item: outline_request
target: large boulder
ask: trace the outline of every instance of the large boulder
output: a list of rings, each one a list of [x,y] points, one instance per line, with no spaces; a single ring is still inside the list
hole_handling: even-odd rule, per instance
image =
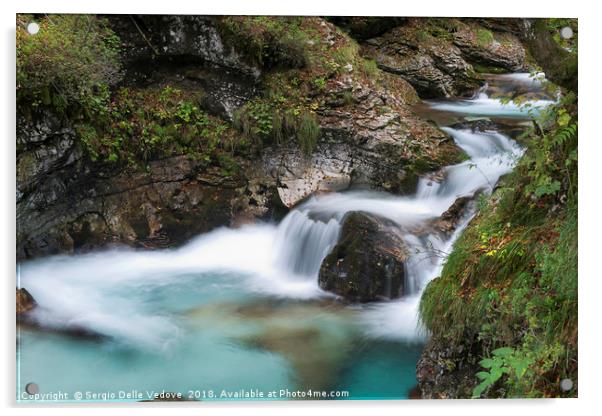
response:
[[[408,258],[408,251],[397,227],[389,221],[364,212],[351,212],[345,217],[339,242],[324,260],[321,266],[319,274],[319,284],[321,288],[341,296],[346,300],[352,302],[366,302],[399,298],[403,293],[405,273],[404,261]]]

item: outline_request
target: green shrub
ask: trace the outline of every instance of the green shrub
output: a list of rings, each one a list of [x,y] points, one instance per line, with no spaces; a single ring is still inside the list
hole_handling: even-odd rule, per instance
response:
[[[76,127],[85,149],[92,160],[104,162],[125,164],[134,167],[141,167],[149,161],[171,156],[185,154],[202,162],[207,165],[216,163],[229,173],[234,172],[233,159],[227,154],[239,147],[244,147],[244,142],[237,141],[232,131],[225,122],[202,111],[196,104],[195,96],[168,86],[162,89],[152,89],[134,90],[127,88],[122,88],[115,93],[105,115],[97,117],[93,121],[79,123]]]
[[[36,35],[30,35],[23,27],[32,20],[25,16],[17,16],[16,54],[17,70],[17,101],[20,109],[44,106],[53,107],[59,114],[71,109],[90,111],[102,111],[102,107],[106,106],[109,94],[108,86],[119,80],[120,73],[119,56],[119,39],[109,28],[105,20],[91,15],[48,15],[39,21],[40,29]]]
[[[274,110],[267,102],[260,100],[254,100],[247,103],[243,106],[235,111],[233,117],[233,124],[243,135],[245,139],[259,145],[273,134],[273,128]]]
[[[273,143],[282,144],[286,138],[295,137],[300,148],[306,156],[311,154],[315,148],[320,132],[319,124],[315,113],[302,107],[282,108],[278,102],[260,98],[249,102],[234,112],[233,123],[234,127],[248,140],[253,143],[259,148]]]

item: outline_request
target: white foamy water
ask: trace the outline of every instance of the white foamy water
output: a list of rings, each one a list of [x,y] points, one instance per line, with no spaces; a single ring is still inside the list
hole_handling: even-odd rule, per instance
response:
[[[459,113],[468,113],[474,116],[498,116],[519,118],[530,117],[537,117],[543,109],[555,103],[553,100],[535,100],[522,104],[517,104],[513,102],[504,103],[500,100],[495,98],[490,98],[486,93],[482,93],[475,99],[459,100],[452,102],[432,102],[432,108],[443,111]]]
[[[472,99],[455,99],[451,101],[441,101],[433,100],[427,101],[431,108],[447,112],[466,114],[472,116],[518,118],[537,117],[547,107],[556,103],[545,90],[545,82],[541,73],[532,75],[528,73],[515,73],[491,76],[490,83],[495,83],[498,90],[505,93],[519,91],[523,93],[532,92],[542,96],[541,99],[531,99],[527,101],[518,103],[513,101],[505,102],[491,95],[487,83]]]

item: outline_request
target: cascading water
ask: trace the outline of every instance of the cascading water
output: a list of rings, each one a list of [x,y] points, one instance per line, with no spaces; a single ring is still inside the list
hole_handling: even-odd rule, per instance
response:
[[[255,224],[236,229],[220,229],[204,234],[180,249],[148,252],[115,250],[75,256],[57,256],[19,264],[19,286],[27,288],[39,304],[32,316],[42,328],[57,330],[83,330],[101,337],[92,339],[71,338],[59,332],[19,329],[19,389],[32,380],[50,390],[76,391],[83,390],[153,389],[185,392],[192,389],[235,389],[252,387],[260,389],[333,388],[350,390],[354,397],[404,397],[415,382],[414,367],[421,347],[410,345],[425,338],[418,321],[418,302],[427,283],[440,274],[445,255],[474,213],[469,211],[448,239],[436,234],[424,236],[412,234],[416,226],[440,216],[460,197],[491,191],[500,177],[509,172],[523,152],[516,142],[499,132],[443,127],[470,159],[442,169],[440,182],[426,178],[420,179],[415,196],[398,197],[376,192],[358,191],[314,196],[292,211],[278,224]],[[362,211],[390,219],[402,229],[411,254],[406,264],[405,296],[399,300],[363,306],[343,306],[329,300],[334,296],[319,289],[317,279],[321,262],[336,244],[346,212]],[[515,118],[528,116],[522,110],[486,96],[487,89],[474,99],[460,102],[431,103],[432,107],[449,112]],[[526,84],[522,76],[507,77],[511,82]],[[552,101],[537,100],[535,109]],[[314,334],[311,339],[302,337],[308,333]]]
[[[341,225],[337,218],[331,218],[325,221],[310,218],[307,210],[296,209],[284,218],[278,228],[275,243],[275,262],[282,267],[302,276],[312,278],[317,276],[321,263],[324,258],[336,244]]]

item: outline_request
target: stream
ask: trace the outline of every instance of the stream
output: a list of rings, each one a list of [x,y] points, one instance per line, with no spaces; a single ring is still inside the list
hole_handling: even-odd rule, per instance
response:
[[[524,151],[511,136],[529,123],[530,116],[554,102],[541,91],[541,84],[525,74],[492,75],[485,86],[471,99],[426,101],[418,105],[415,111],[439,124],[470,159],[443,169],[441,183],[429,178],[420,179],[414,196],[394,196],[379,192],[357,190],[313,196],[290,212],[279,224],[259,223],[235,229],[222,228],[200,235],[181,248],[155,251],[111,250],[78,255],[42,258],[17,264],[18,286],[26,288],[39,303],[30,316],[38,326],[18,326],[17,389],[21,393],[29,382],[36,382],[41,393],[66,392],[71,402],[76,392],[83,392],[82,400],[139,401],[149,392],[181,392],[185,398],[205,400],[260,399],[294,399],[296,391],[346,391],[335,399],[404,399],[416,384],[415,368],[427,335],[418,318],[419,298],[428,282],[439,275],[446,255],[474,213],[472,207],[447,240],[436,234],[417,236],[411,230],[445,212],[460,197],[491,191],[501,176],[510,172]],[[412,253],[406,264],[405,296],[400,299],[363,305],[345,305],[318,287],[318,273],[321,262],[337,242],[343,218],[349,211],[364,211],[388,218],[407,231],[404,238]],[[478,132],[457,127],[457,123],[486,117],[505,128]],[[528,109],[498,99],[499,94],[518,92],[528,95]],[[28,400],[19,394],[16,400]]]

